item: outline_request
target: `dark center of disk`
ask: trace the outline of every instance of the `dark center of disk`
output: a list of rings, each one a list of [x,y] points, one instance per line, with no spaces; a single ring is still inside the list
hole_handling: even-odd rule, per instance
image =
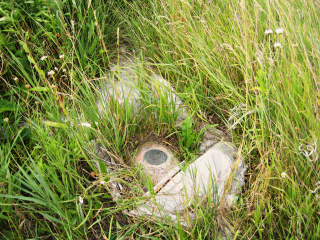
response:
[[[165,162],[167,161],[167,154],[164,152],[160,150],[156,149],[152,149],[152,150],[147,151],[144,156],[144,160],[149,164],[152,165],[160,165]]]

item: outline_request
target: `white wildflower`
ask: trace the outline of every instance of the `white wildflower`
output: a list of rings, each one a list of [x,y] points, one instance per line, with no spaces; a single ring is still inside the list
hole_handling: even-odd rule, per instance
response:
[[[287,175],[284,171],[283,173],[282,171],[281,176],[283,179],[287,177]]]
[[[65,55],[64,54],[60,54],[62,55],[59,55],[59,59],[63,59]]]
[[[101,182],[100,180],[100,184],[103,185],[105,184],[105,181],[102,180]]]
[[[275,32],[278,34],[280,34],[284,32],[284,29],[282,28],[278,28],[280,29],[276,29]]]
[[[45,60],[48,56],[43,56],[39,59],[42,61]]]
[[[9,120],[10,119],[7,118],[3,119],[4,122],[8,122]]]
[[[47,73],[48,76],[53,75],[56,73],[52,70],[48,72]]]
[[[66,72],[66,69],[62,69],[63,72]]]
[[[281,43],[277,42],[274,44],[274,46],[275,48],[280,47],[281,47]]]
[[[89,123],[82,123],[79,125],[90,128],[91,126],[91,124]]]
[[[273,32],[273,30],[269,29],[270,30],[265,30],[264,34],[267,35],[274,33]]]
[[[275,61],[274,61],[272,57],[270,57],[269,59],[268,57],[270,65],[273,66]]]
[[[79,197],[79,203],[82,204],[84,203],[82,202],[84,202],[82,197],[80,195]]]
[[[53,68],[56,70],[54,71],[58,71],[58,68],[57,67]]]
[[[14,77],[13,80],[16,81],[19,79],[16,77]]]

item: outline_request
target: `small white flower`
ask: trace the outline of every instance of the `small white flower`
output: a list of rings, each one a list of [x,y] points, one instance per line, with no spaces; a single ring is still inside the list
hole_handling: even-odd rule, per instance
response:
[[[280,47],[281,47],[281,43],[277,42],[274,44],[274,46],[275,48]]]
[[[89,123],[82,123],[79,125],[90,128],[91,126],[91,124]]]
[[[49,76],[54,74],[56,73],[52,70],[48,72],[47,75]]]
[[[273,30],[269,29],[270,30],[265,30],[264,34],[266,35],[274,33],[273,32]]]
[[[14,77],[13,80],[16,81],[19,79],[16,77]]]
[[[276,29],[275,32],[278,34],[280,34],[284,32],[284,29],[282,28],[278,28],[280,29]]]
[[[79,203],[82,204],[83,204],[83,199],[80,195],[79,197]]]
[[[62,55],[59,55],[59,59],[63,59],[64,58],[64,54],[60,54]]]
[[[43,56],[39,59],[42,61],[45,60],[48,56]]]
[[[4,122],[8,122],[9,120],[10,119],[7,118],[3,119]]]
[[[103,185],[105,184],[105,181],[102,180],[101,182],[100,180],[100,184]]]
[[[58,71],[58,68],[57,67],[53,68],[56,70],[54,71]]]
[[[281,172],[281,176],[283,179],[287,177],[287,175],[284,171],[282,174]]]
[[[274,65],[274,61],[272,57],[270,57],[269,59],[268,57],[270,65],[273,66]]]
[[[63,72],[66,72],[66,69],[62,69]]]

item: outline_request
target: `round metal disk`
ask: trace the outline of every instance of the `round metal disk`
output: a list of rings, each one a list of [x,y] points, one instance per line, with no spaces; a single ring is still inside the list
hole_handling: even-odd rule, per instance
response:
[[[148,164],[153,165],[160,165],[165,162],[167,161],[167,154],[164,152],[160,150],[156,149],[152,149],[148,151],[147,151],[144,156],[144,159]]]

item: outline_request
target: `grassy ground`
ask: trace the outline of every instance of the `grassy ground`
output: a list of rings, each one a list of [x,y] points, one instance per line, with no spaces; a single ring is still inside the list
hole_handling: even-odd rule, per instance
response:
[[[318,140],[320,136],[319,114],[320,50],[320,9],[317,2],[292,0],[222,1],[160,0],[114,1],[44,0],[30,1],[0,1],[0,55],[1,59],[0,106],[0,239],[137,239],[141,238],[164,239],[216,239],[224,227],[228,226],[235,239],[320,239],[320,211],[318,186],[319,182]],[[145,218],[135,219],[122,214],[122,210],[132,208],[139,200],[145,183],[139,180],[138,169],[132,168],[132,159],[136,148],[143,139],[152,137],[172,144],[181,160],[191,160],[198,150],[196,141],[192,143],[185,141],[182,131],[175,123],[178,114],[172,114],[171,108],[162,93],[149,94],[147,59],[174,86],[179,96],[190,109],[195,135],[202,120],[227,132],[240,150],[248,168],[245,186],[236,204],[228,211],[220,211],[210,205],[195,205],[194,210],[197,217],[192,228],[184,228],[173,223]],[[129,105],[121,106],[115,104],[104,112],[104,117],[100,118],[96,103],[101,85],[105,81],[111,60],[117,58],[122,44],[135,51],[139,68],[135,70],[145,110],[138,116]],[[120,182],[122,178],[130,179],[127,184],[127,199],[116,204],[112,201],[108,187],[109,175],[96,171],[87,144],[92,140],[100,142],[123,167],[114,175]],[[228,120],[238,106],[238,120]],[[83,198],[83,205],[79,201],[79,196]]]

